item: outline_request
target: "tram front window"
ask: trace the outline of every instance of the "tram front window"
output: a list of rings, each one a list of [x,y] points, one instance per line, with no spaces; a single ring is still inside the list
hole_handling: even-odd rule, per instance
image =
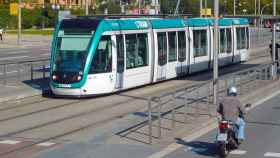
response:
[[[81,80],[82,75],[86,60],[88,53],[88,46],[90,42],[90,36],[73,37],[69,37],[65,36],[67,37],[58,37],[58,39],[55,58],[55,63],[53,66],[55,77],[53,75],[53,80],[54,80],[61,83],[72,83]]]

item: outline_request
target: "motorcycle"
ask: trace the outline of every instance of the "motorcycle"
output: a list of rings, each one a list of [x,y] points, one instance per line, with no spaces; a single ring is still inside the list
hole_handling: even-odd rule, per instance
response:
[[[219,134],[218,132],[216,143],[217,143],[219,156],[223,158],[227,156],[230,152],[230,151],[238,148],[239,143],[237,137],[238,126],[234,123],[230,121],[223,120],[219,122]]]
[[[218,148],[218,153],[221,158],[223,158],[227,156],[230,152],[231,151],[237,149],[240,143],[238,140],[238,131],[239,126],[233,122],[231,121],[226,120],[223,120],[219,121],[219,131],[217,136],[216,141]],[[245,107],[245,109],[247,109],[251,107],[251,104],[246,104]],[[244,118],[244,114],[241,113],[239,117],[240,117]]]

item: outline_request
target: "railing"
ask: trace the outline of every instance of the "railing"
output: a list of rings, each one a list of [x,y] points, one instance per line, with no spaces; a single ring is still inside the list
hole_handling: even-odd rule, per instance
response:
[[[18,85],[18,84],[23,82],[30,83],[36,82],[39,80],[44,80],[48,79],[49,75],[49,59],[43,59],[45,60],[28,61],[16,62],[12,62],[0,64],[0,85],[5,85],[3,86],[12,85]]]
[[[176,124],[186,124],[189,120],[191,116],[195,118],[199,115],[216,116],[216,106],[212,102],[213,98],[212,85],[212,81],[207,82],[189,87],[182,88],[173,92],[166,93],[159,96],[150,97],[148,103],[147,107],[148,136],[148,143],[152,144],[155,137],[160,140],[162,138],[164,129],[168,128],[172,131],[176,130]],[[227,87],[232,86],[236,86],[238,90],[238,97],[251,92],[258,88],[261,84],[265,85],[271,78],[270,72],[271,66],[270,64],[266,64],[258,66],[242,71],[223,76],[219,80],[218,97],[220,98],[226,95]],[[162,126],[164,120],[165,127]]]

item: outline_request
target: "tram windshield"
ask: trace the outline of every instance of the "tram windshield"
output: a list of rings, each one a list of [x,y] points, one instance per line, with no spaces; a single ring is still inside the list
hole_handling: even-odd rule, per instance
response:
[[[55,58],[55,62],[54,67],[53,66],[54,71],[67,72],[82,72],[84,68],[86,60],[88,53],[88,46],[90,42],[91,36],[75,36],[77,37],[72,36],[66,37],[68,36],[64,37],[58,37],[57,41],[57,45]]]
[[[96,19],[80,18],[72,19],[66,19],[62,21],[59,30],[58,34],[57,39],[54,58],[53,70],[60,73],[65,73],[69,72],[82,74],[88,53],[88,51],[91,39],[100,21],[100,20]]]

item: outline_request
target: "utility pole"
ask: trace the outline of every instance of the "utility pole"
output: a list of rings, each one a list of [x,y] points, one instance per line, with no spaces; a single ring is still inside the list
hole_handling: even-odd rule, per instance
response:
[[[85,6],[86,7],[85,10],[86,13],[84,14],[89,15],[89,1],[87,0],[84,2],[86,3]]]
[[[202,13],[203,5],[202,0],[200,0],[200,17],[202,17]]]
[[[17,44],[20,45],[21,43],[21,0],[18,0],[18,35]]]
[[[159,13],[159,2],[160,1],[156,0],[156,10],[155,8],[156,12],[156,15],[160,14]]]
[[[276,53],[275,55],[276,51],[276,28],[275,21],[273,21],[273,26],[272,41],[272,60],[271,73],[272,79],[276,79],[277,70],[276,59]],[[273,16],[276,17],[276,0],[273,0]]]
[[[260,0],[258,0],[258,15],[260,16],[261,7],[260,2]]]
[[[219,9],[219,0],[215,0],[214,3],[214,20],[215,18],[214,25],[214,42],[214,54],[213,77],[213,101],[214,105],[217,105],[218,101],[218,50],[219,52],[218,47],[218,27]]]
[[[257,0],[255,0],[255,17],[257,14]]]
[[[141,0],[138,0],[138,13],[140,16],[141,12]]]
[[[177,15],[178,13],[179,8],[181,1],[182,0],[177,0],[177,3],[176,8],[174,12],[174,15]]]
[[[236,16],[236,0],[233,0],[233,16]]]

